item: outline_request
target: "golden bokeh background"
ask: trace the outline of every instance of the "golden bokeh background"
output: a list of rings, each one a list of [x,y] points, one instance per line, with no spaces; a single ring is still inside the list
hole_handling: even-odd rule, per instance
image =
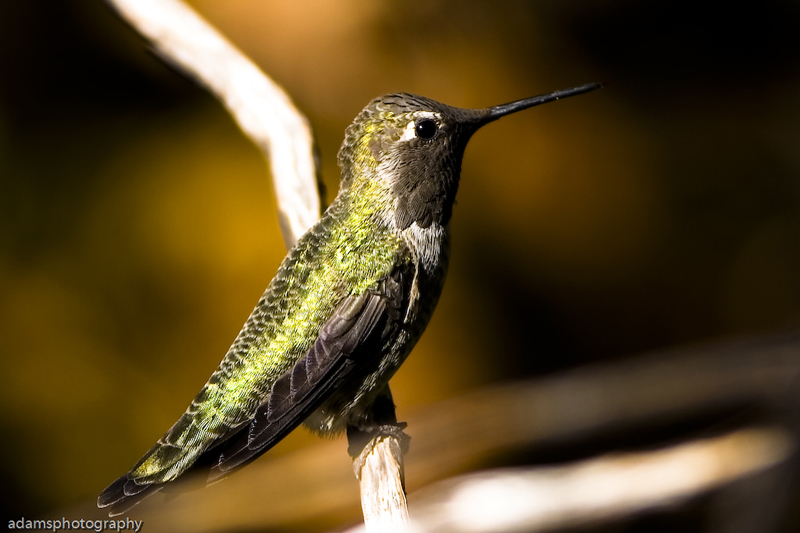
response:
[[[800,99],[800,4],[771,0],[746,8],[718,2],[606,0],[464,1],[201,0],[191,3],[289,92],[316,129],[329,196],[337,190],[336,154],[345,128],[370,98],[404,90],[463,107],[481,107],[594,81],[607,82],[603,90],[508,117],[478,132],[467,150],[453,223],[453,250],[449,280],[428,332],[392,383],[400,420],[408,410],[480,386],[699,340],[767,331],[794,324],[800,312]],[[0,331],[3,506],[11,517],[28,516],[90,499],[130,466],[174,422],[216,366],[284,256],[267,169],[259,153],[212,98],[147,52],[144,43],[99,0],[29,0],[0,4]],[[314,440],[302,429],[271,453],[278,454]]]

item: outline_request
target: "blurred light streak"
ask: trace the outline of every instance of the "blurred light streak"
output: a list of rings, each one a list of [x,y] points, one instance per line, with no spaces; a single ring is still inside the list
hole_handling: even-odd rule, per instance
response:
[[[668,506],[735,480],[767,469],[785,461],[794,450],[795,444],[787,432],[775,427],[742,429],[719,437],[693,441],[654,451],[606,456],[558,467],[486,471],[437,483],[414,495],[411,508],[412,527],[408,530],[417,533],[433,531],[473,533],[503,531],[541,531],[589,524],[654,508]]]

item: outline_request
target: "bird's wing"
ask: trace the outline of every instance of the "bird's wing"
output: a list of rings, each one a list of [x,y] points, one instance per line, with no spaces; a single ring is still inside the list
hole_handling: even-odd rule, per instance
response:
[[[270,448],[296,427],[326,400],[354,369],[379,355],[381,339],[390,319],[396,324],[403,318],[413,276],[408,275],[405,268],[395,268],[391,274],[363,293],[345,297],[320,329],[317,339],[307,353],[274,383],[265,401],[257,409],[254,417],[245,424],[228,431],[198,457],[181,469],[179,475],[195,462],[213,466],[208,481],[215,480],[252,461]],[[98,499],[98,507],[111,507],[110,516],[123,513],[151,494],[161,489],[170,480],[134,478],[128,472],[104,490]],[[159,461],[165,464],[178,462],[184,449],[161,442]],[[174,461],[169,457],[175,455]]]
[[[217,465],[211,468],[209,480],[213,481],[252,461],[270,448],[301,423],[333,393],[356,367],[366,363],[365,359],[379,355],[380,340],[388,318],[387,307],[393,303],[388,302],[385,294],[368,291],[358,296],[348,297],[321,329],[319,336],[309,352],[288,372],[276,381],[267,400],[259,408],[246,430],[226,442],[219,454]]]

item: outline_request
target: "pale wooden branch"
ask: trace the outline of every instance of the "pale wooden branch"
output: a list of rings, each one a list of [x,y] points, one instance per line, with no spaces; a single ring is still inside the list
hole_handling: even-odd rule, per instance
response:
[[[289,247],[319,219],[321,209],[319,173],[312,131],[305,117],[296,108],[287,94],[249,59],[191,8],[179,0],[107,0],[129,24],[148,40],[162,57],[194,78],[216,96],[226,107],[243,131],[264,153],[270,164],[273,185],[276,193],[280,225],[285,244]]]
[[[251,61],[191,8],[179,0],[107,0],[129,24],[149,40],[161,56],[200,82],[223,103],[246,135],[263,151],[271,167],[282,235],[288,249],[319,219],[321,208],[320,193],[322,189],[312,131],[306,119],[295,107],[286,93]],[[364,448],[370,450],[357,473],[360,480],[365,521],[372,531],[386,531],[389,523],[402,525],[407,522],[407,510],[402,476],[403,470],[401,443],[393,436],[377,436]]]
[[[389,436],[378,436],[365,449],[359,460],[353,462],[355,473],[360,483],[361,503],[366,531],[399,532],[405,531],[409,522],[405,489],[403,481],[404,477],[401,446],[396,438]]]

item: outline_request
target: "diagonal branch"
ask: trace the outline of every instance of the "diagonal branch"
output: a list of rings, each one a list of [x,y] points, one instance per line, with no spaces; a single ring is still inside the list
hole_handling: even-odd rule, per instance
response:
[[[296,108],[287,94],[248,58],[191,8],[179,0],[107,0],[128,23],[149,41],[160,55],[203,85],[223,103],[246,135],[262,150],[270,165],[277,201],[281,231],[288,249],[319,219],[321,208],[320,195],[321,185],[312,131],[306,119]]]

